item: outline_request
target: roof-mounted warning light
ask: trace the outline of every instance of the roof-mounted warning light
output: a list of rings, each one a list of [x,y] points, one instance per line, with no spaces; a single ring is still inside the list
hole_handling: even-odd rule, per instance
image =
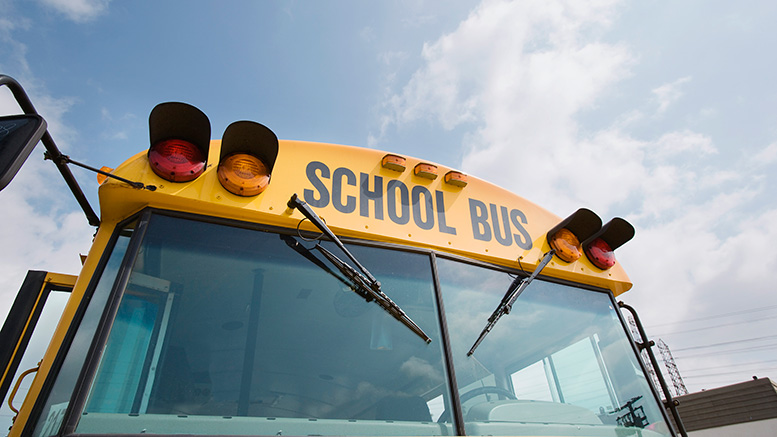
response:
[[[261,124],[250,121],[238,121],[229,125],[223,134],[218,172],[218,178],[223,187],[230,192],[237,195],[246,197],[260,194],[267,188],[278,152],[278,140],[276,135],[268,128]]]
[[[206,167],[210,137],[210,123],[206,115],[195,107],[184,103],[174,102],[168,102],[157,105],[152,111],[149,117],[150,147],[148,154],[149,163],[155,174],[164,179],[173,182],[187,182],[195,179],[204,172]]]
[[[616,217],[606,224],[597,232],[582,243],[584,251],[588,259],[597,267],[603,270],[607,270],[614,266],[616,262],[614,251],[621,246],[633,238],[635,231],[633,226],[624,219]]]
[[[562,260],[569,263],[577,261],[583,253],[581,243],[597,232],[601,227],[601,219],[593,212],[585,208],[581,208],[551,229],[547,234],[547,240],[550,246],[558,257]]]

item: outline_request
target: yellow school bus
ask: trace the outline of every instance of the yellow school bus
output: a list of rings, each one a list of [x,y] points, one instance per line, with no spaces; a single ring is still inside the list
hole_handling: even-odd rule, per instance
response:
[[[249,120],[232,123],[218,140],[212,140],[208,119],[200,110],[183,103],[161,103],[150,113],[150,143],[114,170],[104,170],[99,188],[99,227],[78,277],[41,278],[41,283],[70,283],[72,294],[24,398],[12,400],[18,412],[9,435],[35,437],[85,435],[404,435],[639,436],[675,435],[659,395],[651,383],[614,298],[633,286],[613,253],[635,233],[625,219],[602,220],[590,210],[580,209],[562,218],[519,196],[459,170],[412,157],[366,148],[278,139],[269,128]]]

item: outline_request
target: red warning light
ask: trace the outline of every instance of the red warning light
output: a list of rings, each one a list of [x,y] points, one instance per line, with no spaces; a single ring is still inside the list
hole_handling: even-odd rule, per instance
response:
[[[205,170],[206,159],[198,147],[192,143],[178,139],[170,139],[159,142],[148,151],[149,162],[154,173],[166,180],[176,182],[187,182],[196,179]]]

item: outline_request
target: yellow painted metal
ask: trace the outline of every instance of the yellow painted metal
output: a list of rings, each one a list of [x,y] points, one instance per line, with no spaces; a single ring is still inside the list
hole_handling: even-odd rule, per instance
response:
[[[43,289],[49,285],[72,289],[77,277],[72,275],[54,273],[48,272],[41,287],[38,291],[35,307],[40,306],[43,295]],[[12,362],[20,352],[19,347],[21,346],[17,343],[9,362]],[[31,329],[30,322],[31,324],[32,314],[36,311],[33,310],[26,321],[24,331]],[[7,367],[2,375],[3,382],[7,378],[12,378],[13,374],[9,374],[9,370]]]
[[[103,220],[100,228],[94,238],[93,244],[78,276],[53,273],[47,273],[46,282],[54,285],[72,287],[72,291],[64,310],[47,349],[39,365],[38,370],[11,429],[8,436],[15,437],[20,435],[29,417],[30,411],[41,390],[43,382],[51,370],[51,366],[61,346],[66,333],[72,323],[75,314],[83,299],[85,290],[92,277],[107,243],[117,223]]]
[[[470,175],[466,188],[447,184],[440,178],[432,180],[406,172],[401,173],[385,168],[381,163],[387,152],[356,147],[297,141],[281,141],[269,188],[255,197],[240,197],[227,192],[218,182],[215,169],[218,163],[220,139],[211,143],[208,168],[199,178],[186,184],[165,181],[151,171],[145,151],[137,154],[114,170],[117,175],[157,187],[155,191],[135,189],[120,181],[108,180],[100,188],[102,219],[114,223],[146,207],[154,207],[290,228],[296,228],[303,215],[287,208],[286,203],[294,192],[306,200],[338,235],[436,250],[505,266],[532,271],[549,248],[544,234],[560,221],[559,217],[517,195]],[[583,257],[569,264],[555,258],[542,273],[545,275],[610,289],[617,295],[632,288],[628,276],[618,265],[607,271],[601,271]],[[407,157],[408,169],[427,162]],[[442,174],[453,169],[434,163]],[[303,222],[302,229],[317,230],[308,222]],[[406,210],[402,209],[402,196],[408,195]],[[364,195],[367,190],[381,194]]]
[[[68,288],[72,289],[75,285],[76,281],[78,277],[74,275],[48,272],[45,279],[45,284],[64,288]]]
[[[297,194],[311,205],[337,235],[433,250],[532,272],[549,248],[545,234],[562,219],[517,195],[480,179],[468,175],[466,186],[455,186],[439,178],[432,180],[414,175],[412,171],[397,172],[381,165],[386,152],[370,149],[310,142],[280,141],[278,155],[268,189],[255,197],[242,197],[230,193],[219,183],[216,172],[221,142],[215,139],[210,145],[208,169],[194,181],[182,183],[169,182],[158,177],[149,166],[146,150],[139,153],[112,171],[116,175],[156,187],[155,191],[136,189],[115,179],[108,179],[100,185],[101,224],[79,276],[50,274],[46,279],[54,284],[72,284],[73,291],[9,436],[19,436],[47,375],[113,231],[117,223],[147,207],[186,212],[295,229],[303,218],[299,211],[289,209],[286,204],[292,194]],[[584,256],[570,264],[556,258],[542,271],[543,275],[609,289],[617,296],[631,288],[631,282],[619,264],[606,272],[596,268]],[[407,169],[427,161],[406,157]],[[433,163],[441,174],[457,170]],[[314,226],[305,220],[300,228],[317,232]],[[365,194],[365,190],[380,192],[381,196]],[[406,191],[408,197],[404,211],[402,197]],[[489,228],[489,238],[485,238],[485,227]]]

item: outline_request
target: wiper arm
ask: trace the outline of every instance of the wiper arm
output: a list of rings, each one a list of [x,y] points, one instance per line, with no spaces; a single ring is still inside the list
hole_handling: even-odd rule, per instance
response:
[[[349,288],[353,289],[353,284],[348,282],[345,278],[331,270],[324,262],[311,253],[312,252],[301,244],[292,236],[280,234],[280,237],[288,246],[323,270],[328,273]]]
[[[352,290],[364,298],[367,302],[374,301],[387,312],[410,329],[420,337],[428,344],[433,340],[394,302],[380,289],[380,283],[376,281],[372,282],[349,265],[338,258],[331,252],[323,247],[319,244],[314,247],[320,252],[337,268],[355,284]]]
[[[554,250],[550,250],[543,257],[537,267],[530,276],[521,278],[516,278],[508,288],[500,303],[488,319],[487,324],[480,334],[476,341],[466,355],[471,356],[479,345],[503,315],[510,313],[513,304],[520,295],[544,268],[551,260],[555,252]]]
[[[353,290],[367,301],[374,301],[386,311],[420,337],[428,344],[432,341],[430,337],[394,302],[381,290],[381,285],[369,271],[359,263],[357,259],[348,251],[339,239],[307,204],[294,193],[287,204],[292,209],[297,208],[309,220],[325,234],[353,263],[361,272],[357,271],[354,267],[341,260],[331,252],[318,244],[314,248],[320,252],[344,275],[354,284]]]

